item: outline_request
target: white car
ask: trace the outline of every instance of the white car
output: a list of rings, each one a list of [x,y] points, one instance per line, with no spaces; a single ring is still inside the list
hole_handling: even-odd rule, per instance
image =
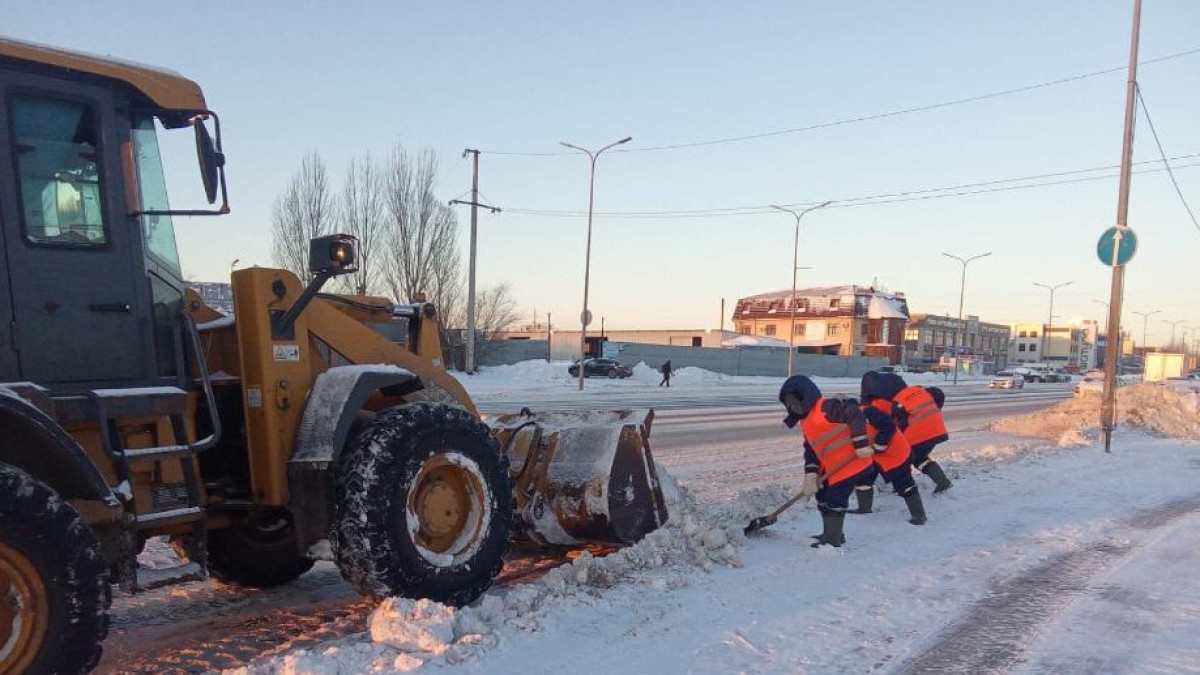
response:
[[[1025,383],[1024,377],[1019,372],[1007,371],[999,371],[994,374],[989,384],[989,388],[1006,389],[1023,388]]]

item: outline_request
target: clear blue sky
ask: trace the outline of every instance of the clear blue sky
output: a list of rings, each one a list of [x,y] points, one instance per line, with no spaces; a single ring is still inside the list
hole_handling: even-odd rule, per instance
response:
[[[3,5],[4,34],[173,68],[199,81],[224,122],[233,215],[178,223],[185,271],[194,279],[220,280],[233,259],[268,265],[270,204],[306,151],[318,150],[339,178],[349,157],[367,150],[382,155],[394,143],[437,150],[443,164],[439,193],[448,200],[469,189],[470,171],[461,149],[556,151],[559,139],[594,147],[632,134],[631,149],[789,128],[991,92],[1122,65],[1127,59],[1132,0],[1067,0],[700,3],[689,2],[515,3],[217,2],[176,6],[46,0]],[[667,211],[820,201],[1112,165],[1119,161],[1125,74],[1115,73],[1036,91],[893,118],[744,142],[673,151],[612,154],[600,159],[597,211]],[[989,320],[1043,320],[1048,295],[1031,283],[1075,282],[1057,295],[1056,316],[1101,318],[1110,278],[1093,253],[1096,236],[1116,218],[1116,179],[1079,184],[817,212],[806,219],[801,243],[802,285],[879,282],[908,295],[914,312],[954,312],[957,306],[958,266],[938,253],[995,253],[971,265],[966,310]],[[790,283],[792,221],[780,213],[727,218],[603,219],[595,221],[591,306],[612,327],[716,327],[720,300],[784,288]],[[505,213],[481,218],[480,283],[511,282],[525,312],[577,318],[582,294],[584,220]],[[1163,173],[1135,176],[1130,223],[1141,236],[1141,250],[1128,272],[1127,310],[1163,309],[1151,323],[1151,343],[1170,333],[1159,317],[1200,325],[1200,240]],[[587,163],[583,156],[483,156],[481,190],[488,201],[509,209],[586,209]],[[1144,66],[1139,79],[1169,155],[1200,152],[1200,54]],[[1200,47],[1200,1],[1145,0],[1142,59]],[[184,151],[172,165],[175,202],[195,194],[192,158]],[[1200,208],[1200,169],[1180,169],[1177,174],[1193,208]],[[1140,126],[1136,159],[1157,157],[1148,128]]]

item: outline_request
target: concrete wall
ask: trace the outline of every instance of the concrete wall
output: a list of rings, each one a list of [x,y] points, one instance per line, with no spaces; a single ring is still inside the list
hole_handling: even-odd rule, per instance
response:
[[[782,377],[787,375],[787,349],[758,347],[727,349],[685,347],[624,343],[624,348],[618,357],[621,362],[632,367],[641,361],[656,369],[669,359],[674,368],[695,367],[731,375],[774,376]],[[888,364],[888,359],[880,357],[838,356],[823,356],[797,353],[793,369],[800,374],[830,377],[858,377],[869,370]],[[499,341],[480,360],[481,365],[499,365],[515,363],[524,360],[546,358],[546,341],[542,340]],[[569,360],[576,352],[560,353],[556,350],[554,359]]]

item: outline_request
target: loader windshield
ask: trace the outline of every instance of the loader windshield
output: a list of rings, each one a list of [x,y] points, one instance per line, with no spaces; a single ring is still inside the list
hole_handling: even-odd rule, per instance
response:
[[[134,119],[131,134],[134,148],[141,210],[154,210],[165,211],[170,209],[155,123],[151,116],[139,116]],[[147,255],[179,277],[181,272],[172,219],[171,215],[141,215],[140,219]]]

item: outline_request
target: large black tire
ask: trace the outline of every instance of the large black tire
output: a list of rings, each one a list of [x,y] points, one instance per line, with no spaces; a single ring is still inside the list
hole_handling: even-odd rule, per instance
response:
[[[209,531],[208,536],[208,560],[211,573],[219,579],[240,585],[258,588],[267,588],[291,582],[311,569],[316,561],[297,551],[296,534],[290,513],[283,509],[264,509],[252,512],[229,528]]]
[[[343,577],[363,594],[377,597],[398,596],[430,599],[459,607],[479,598],[501,569],[512,526],[513,509],[507,459],[485,425],[467,410],[442,404],[414,403],[381,414],[365,425],[349,443],[340,461],[335,489],[335,515],[330,539]],[[439,551],[427,528],[434,528],[433,520],[423,518],[431,504],[449,504],[444,511],[451,524],[442,533],[453,540]],[[445,487],[452,484],[462,488],[457,490]]]
[[[101,644],[108,632],[108,609],[112,598],[107,568],[94,533],[84,524],[77,510],[46,485],[13,466],[0,464],[0,603],[9,603],[0,609],[0,654],[9,653],[0,657],[0,673],[53,673],[69,675],[91,671],[101,659]],[[21,592],[23,588],[33,590],[43,602]],[[12,617],[21,615],[19,626]],[[23,604],[31,599],[32,608]]]

